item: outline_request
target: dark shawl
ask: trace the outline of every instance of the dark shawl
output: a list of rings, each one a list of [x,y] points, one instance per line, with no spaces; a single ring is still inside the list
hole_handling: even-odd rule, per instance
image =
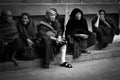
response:
[[[69,35],[71,35],[73,38],[74,34],[78,33],[81,34],[85,34],[90,35],[91,33],[88,29],[87,21],[86,20],[83,16],[83,14],[82,10],[78,9],[80,8],[77,8],[73,9],[73,10],[70,15],[70,19],[69,19],[67,24],[66,27],[66,36]],[[81,19],[80,20],[76,20],[75,16],[79,11],[81,14]]]
[[[35,25],[35,24],[31,19],[30,21],[26,26],[24,25],[19,21],[17,24],[17,28],[19,32],[20,36],[21,39],[25,40],[29,38],[30,39],[34,39],[35,35],[36,37],[37,31],[37,25]]]
[[[82,20],[74,20],[70,19],[67,24],[66,29],[66,35],[68,35],[75,36],[73,35],[77,33],[81,34],[85,34],[90,35],[91,33],[88,29],[88,27],[87,22],[85,18],[80,19]]]
[[[87,44],[86,44],[83,43],[86,43],[86,39],[83,39],[79,37],[76,37],[73,35],[78,34],[84,34],[91,35],[91,33],[88,29],[87,21],[86,20],[83,16],[83,13],[80,9],[76,8],[71,12],[70,19],[69,18],[68,22],[66,26],[66,38],[68,42],[68,48],[72,46],[74,46],[74,49],[73,47],[69,50],[73,50],[73,58],[78,58],[81,54],[81,50],[84,50],[86,49]],[[76,20],[75,16],[79,11],[81,14],[81,19],[80,20]],[[82,45],[84,44],[84,45],[84,49],[82,47],[81,49],[81,41],[83,44]]]
[[[112,21],[107,18],[106,19],[107,23],[108,22],[110,26],[110,29],[109,26],[104,23],[104,22],[100,20],[98,28],[97,28],[93,25],[96,23],[97,19],[97,17],[93,19],[92,22],[92,26],[93,32],[98,33],[100,34],[102,42],[103,41],[104,42],[111,43],[113,40],[114,36],[117,32],[116,33],[116,29],[112,22]]]
[[[36,46],[35,47],[33,43],[33,47],[32,45],[33,48],[28,47],[28,44],[27,39],[29,39],[33,41],[34,42],[35,42],[37,33],[37,25],[35,25],[35,23],[30,19],[29,23],[27,25],[23,25],[20,21],[16,24],[17,26],[18,31],[20,35],[21,41],[21,45],[23,48],[23,50],[21,50],[22,55],[22,59],[26,60],[35,59],[37,58],[37,56],[35,52]]]
[[[6,22],[1,20],[0,23],[0,40],[1,40],[5,41],[10,42],[17,38],[18,38],[18,32],[16,28],[16,23],[15,25],[14,21],[10,23]]]
[[[57,30],[57,35],[55,36],[60,35],[62,34],[61,25],[58,20],[53,21],[55,22],[51,22],[46,18],[45,17],[42,21],[47,23],[53,27],[56,32]],[[52,31],[52,29],[44,25],[40,24],[39,26],[38,24],[38,30],[42,37],[44,36],[45,37],[49,37],[45,34],[49,31]]]
[[[91,35],[91,33],[88,29],[88,27],[86,19],[82,18],[81,20],[74,20],[70,19],[67,24],[66,29],[66,38],[68,41],[68,42],[68,47],[72,47],[70,46],[69,45],[72,43],[74,47],[73,56],[73,58],[78,58],[81,54],[81,50],[83,50],[80,46],[81,46],[81,42],[83,42],[84,45],[84,41],[86,43],[86,40],[82,40],[82,39],[78,37],[74,37],[74,36],[76,33],[79,34],[84,34]],[[84,49],[85,50],[87,46],[87,43],[86,45],[85,43]],[[69,35],[72,37],[68,38],[68,36]],[[72,50],[71,48],[70,50]]]

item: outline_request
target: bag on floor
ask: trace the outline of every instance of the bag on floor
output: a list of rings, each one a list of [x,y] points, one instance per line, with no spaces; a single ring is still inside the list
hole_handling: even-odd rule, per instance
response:
[[[25,47],[24,50],[23,55],[23,59],[26,60],[30,60],[37,59],[37,54],[35,52],[34,48],[30,47]]]

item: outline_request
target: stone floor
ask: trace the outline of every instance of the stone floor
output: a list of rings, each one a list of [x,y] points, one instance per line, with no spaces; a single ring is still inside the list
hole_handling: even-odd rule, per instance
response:
[[[120,57],[115,57],[117,58],[112,58],[97,60],[83,62],[73,63],[73,68],[66,68],[55,65],[51,65],[51,68],[49,69],[36,68],[21,70],[14,71],[10,71],[0,72],[0,80],[120,80]]]

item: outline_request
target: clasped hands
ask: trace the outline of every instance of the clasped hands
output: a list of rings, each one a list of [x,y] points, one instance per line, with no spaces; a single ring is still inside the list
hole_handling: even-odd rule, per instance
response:
[[[64,40],[65,39],[61,37],[63,36],[59,36],[56,38],[51,36],[50,39],[55,40],[57,44],[61,44]]]

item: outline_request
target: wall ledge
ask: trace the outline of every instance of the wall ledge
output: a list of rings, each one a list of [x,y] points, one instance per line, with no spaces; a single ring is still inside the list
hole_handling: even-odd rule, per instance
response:
[[[0,5],[20,5],[18,6],[23,5],[116,5],[116,6],[120,4],[120,3],[0,3]]]

